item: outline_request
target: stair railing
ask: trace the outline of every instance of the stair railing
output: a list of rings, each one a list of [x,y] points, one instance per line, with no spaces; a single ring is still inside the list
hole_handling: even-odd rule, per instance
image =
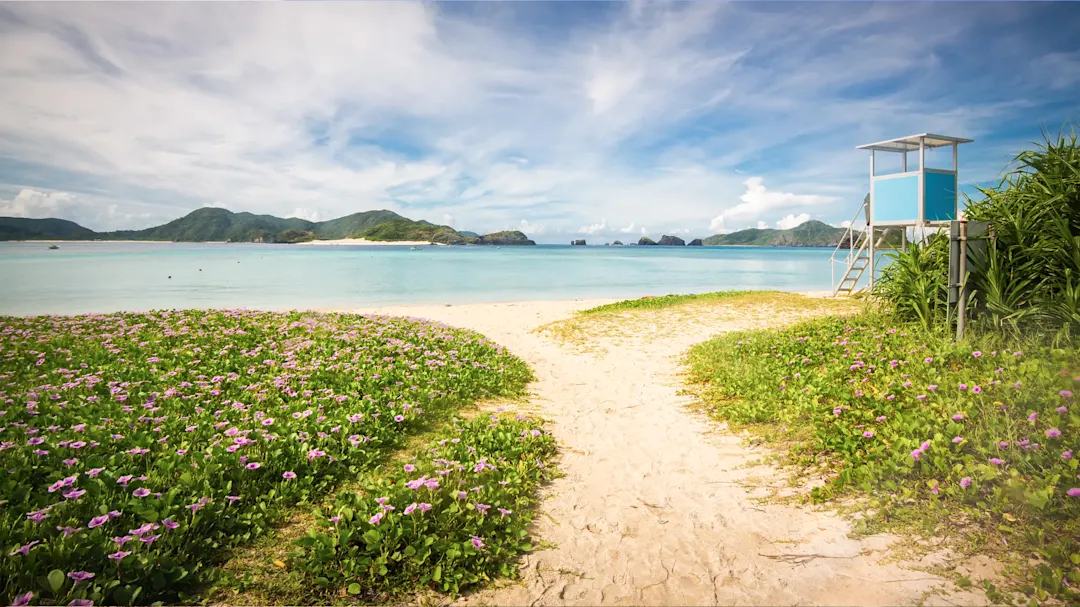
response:
[[[841,282],[846,278],[846,274],[866,245],[863,241],[867,239],[867,225],[858,231],[854,228],[861,215],[865,222],[868,210],[868,201],[864,200],[848,225],[846,233],[838,244],[830,258],[831,280],[834,287],[834,295],[838,293],[841,285],[836,280],[836,263],[844,263],[844,277],[841,278]],[[842,251],[846,242],[847,246],[846,254]]]

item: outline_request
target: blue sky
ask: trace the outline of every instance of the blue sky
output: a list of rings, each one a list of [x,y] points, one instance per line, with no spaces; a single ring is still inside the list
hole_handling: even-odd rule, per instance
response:
[[[161,223],[203,206],[321,219],[380,208],[469,230],[521,229],[540,242],[603,241],[669,234],[693,237],[748,227],[787,227],[810,217],[836,224],[850,218],[867,189],[867,157],[854,146],[924,131],[976,139],[961,149],[961,180],[966,183],[993,183],[1014,153],[1080,115],[1080,5],[1072,3],[474,3],[42,3],[0,4],[0,215],[65,217],[95,229],[139,228]]]

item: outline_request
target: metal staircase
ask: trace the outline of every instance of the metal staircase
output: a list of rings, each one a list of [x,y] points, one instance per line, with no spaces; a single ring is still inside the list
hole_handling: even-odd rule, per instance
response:
[[[834,296],[852,294],[858,291],[858,285],[866,269],[870,267],[871,255],[871,229],[869,225],[869,201],[865,200],[848,225],[846,234],[834,251],[830,259],[834,289]],[[841,264],[843,268],[843,274],[840,282],[836,281],[836,264]],[[856,222],[862,219],[863,223],[863,228],[856,228]]]

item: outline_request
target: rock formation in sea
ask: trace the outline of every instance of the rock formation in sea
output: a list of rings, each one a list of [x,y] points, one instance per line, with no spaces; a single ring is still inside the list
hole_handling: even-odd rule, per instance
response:
[[[665,246],[684,246],[686,241],[676,236],[667,235],[663,235],[659,241],[658,245]]]

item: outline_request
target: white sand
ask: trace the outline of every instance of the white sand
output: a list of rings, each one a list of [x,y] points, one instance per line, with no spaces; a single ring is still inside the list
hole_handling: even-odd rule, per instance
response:
[[[558,466],[566,475],[546,489],[534,536],[555,546],[526,556],[521,566],[521,582],[500,585],[463,599],[464,604],[527,605],[891,605],[914,604],[935,587],[957,588],[941,578],[882,561],[893,538],[881,536],[861,540],[849,539],[850,524],[831,512],[805,507],[758,503],[753,497],[763,492],[745,485],[783,485],[783,474],[765,466],[744,467],[767,452],[745,446],[742,440],[685,408],[694,399],[680,395],[679,358],[688,347],[719,332],[789,323],[812,312],[782,312],[764,307],[725,310],[722,302],[667,318],[662,310],[629,321],[619,337],[594,337],[606,353],[584,353],[531,330],[540,325],[607,301],[589,301],[401,307],[361,311],[427,318],[477,330],[527,360],[538,376],[530,409],[551,420],[562,450]],[[929,597],[928,604],[982,604],[981,593]]]
[[[439,243],[432,243],[428,241],[374,241],[361,238],[345,238],[347,239],[324,240],[315,240],[297,243],[297,245],[314,245],[318,246],[337,245],[350,245],[403,246],[447,246]]]

